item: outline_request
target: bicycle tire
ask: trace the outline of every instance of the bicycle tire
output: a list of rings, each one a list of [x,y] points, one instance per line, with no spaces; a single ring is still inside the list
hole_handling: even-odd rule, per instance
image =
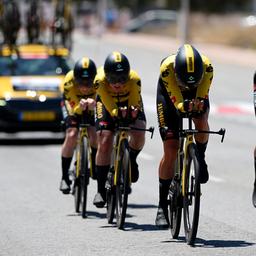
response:
[[[82,200],[81,198],[82,204],[82,218],[86,218],[87,206],[87,198],[89,179],[90,175],[89,171],[88,156],[88,141],[86,137],[83,137],[82,141],[81,150],[81,171],[82,189]]]
[[[113,222],[115,209],[116,201],[116,196],[115,187],[110,188],[112,189],[107,189],[106,199],[107,203],[107,219],[109,224],[112,224]]]
[[[80,212],[81,198],[81,190],[80,181],[80,177],[78,178],[76,178],[74,188],[74,196],[75,206],[75,210],[78,214]]]
[[[130,182],[130,162],[128,141],[124,140],[120,146],[120,150],[118,158],[119,159],[118,164],[117,170],[118,170],[117,174],[116,195],[116,217],[117,227],[122,230],[125,222],[127,206],[128,202],[128,198]]]
[[[180,180],[178,180],[171,186],[173,186],[169,191],[169,212],[170,228],[172,236],[175,239],[177,239],[179,234],[181,225],[182,209],[182,203],[179,202],[182,200],[180,189]]]
[[[183,165],[184,154],[183,150],[184,140],[183,138],[180,138],[180,149],[177,156],[175,163],[175,167],[174,171],[175,175],[173,180],[170,186],[168,195],[169,199],[169,213],[170,229],[173,239],[177,239],[179,235],[181,224],[182,214],[183,200],[182,202],[181,180]]]
[[[73,191],[74,196],[75,210],[78,214],[80,212],[81,200],[81,181],[80,170],[78,170],[78,169],[80,165],[80,151],[79,146],[78,144],[76,148],[75,155],[76,157],[74,167],[75,173],[74,188],[74,193]]]
[[[200,198],[201,194],[200,190],[199,173],[199,166],[197,149],[195,143],[189,145],[188,150],[188,160],[186,165],[185,182],[185,194],[183,198],[183,208],[184,226],[186,242],[190,245],[194,245],[198,228],[199,221],[200,205]]]

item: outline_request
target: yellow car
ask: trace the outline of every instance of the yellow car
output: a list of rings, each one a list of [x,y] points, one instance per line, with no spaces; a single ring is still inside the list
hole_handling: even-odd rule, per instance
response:
[[[67,49],[63,48],[54,49],[45,45],[20,45],[15,49],[11,49],[7,47],[0,48],[0,131],[8,132],[29,131],[47,131],[58,132],[61,130],[62,110],[61,111],[63,87],[62,86],[62,81],[65,75],[71,68],[73,64]]]

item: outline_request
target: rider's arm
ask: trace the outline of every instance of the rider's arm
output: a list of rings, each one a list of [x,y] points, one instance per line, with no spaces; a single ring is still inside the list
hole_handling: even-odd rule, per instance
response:
[[[109,112],[112,117],[114,117],[118,115],[118,107],[113,98],[109,93],[107,89],[107,86],[99,86],[97,90],[97,94],[100,98],[107,111]]]
[[[79,92],[77,90],[74,85],[73,72],[74,71],[69,71],[65,77],[64,80],[63,84],[64,90],[64,97],[65,101],[64,102],[67,109],[68,113],[72,115],[75,114],[81,115],[82,114],[82,110],[79,103],[80,101],[80,100],[77,95],[78,95]]]
[[[131,71],[130,74],[130,81],[129,81],[127,86],[131,89],[130,90],[128,102],[128,107],[130,107],[132,106],[139,109],[140,110],[142,110],[141,92],[141,81],[138,75],[135,71]]]
[[[162,62],[162,63],[160,67],[160,77],[164,85],[171,100],[176,108],[179,109],[180,104],[182,104],[184,99],[183,98],[180,88],[179,88],[175,78],[175,75],[173,65],[175,57],[176,56],[172,55],[168,57]]]
[[[204,64],[204,75],[203,79],[199,85],[197,90],[196,97],[196,98],[203,99],[207,99],[208,97],[209,91],[213,77],[213,68],[208,58],[204,56],[202,56]]]

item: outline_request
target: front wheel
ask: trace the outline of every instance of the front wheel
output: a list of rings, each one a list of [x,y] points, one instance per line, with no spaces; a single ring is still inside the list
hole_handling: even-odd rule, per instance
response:
[[[82,188],[82,218],[86,218],[87,196],[89,180],[90,175],[89,171],[88,156],[88,142],[86,137],[83,137],[81,148],[81,165],[80,163],[81,168],[81,172]]]
[[[77,177],[74,182],[74,186],[73,190],[74,198],[75,210],[78,214],[80,212],[81,198],[81,180],[80,178],[82,177]]]
[[[130,160],[128,146],[128,141],[124,141],[120,147],[119,158],[117,172],[116,196],[116,215],[117,225],[119,229],[123,228],[126,216],[126,213],[128,201],[128,197],[130,186]]]
[[[183,204],[184,212],[183,210],[184,222],[184,227],[186,240],[189,245],[193,245],[195,241],[199,222],[200,202],[200,198],[201,194],[200,190],[199,173],[199,166],[197,149],[195,144],[190,144],[188,150],[188,160],[186,165],[185,176],[185,194],[183,198]]]
[[[175,239],[177,239],[180,231],[181,222],[182,210],[182,195],[180,189],[180,180],[173,180],[170,186],[169,193],[169,212],[170,228],[172,236]]]
[[[114,171],[112,167],[109,172],[107,177],[106,188],[106,194],[107,212],[107,219],[109,224],[111,224],[113,223],[115,207],[116,203],[116,192],[114,184]]]

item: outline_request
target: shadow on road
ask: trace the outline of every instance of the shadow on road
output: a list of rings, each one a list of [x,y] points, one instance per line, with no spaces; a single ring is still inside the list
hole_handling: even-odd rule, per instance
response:
[[[248,242],[241,240],[206,240],[199,238],[197,238],[193,247],[215,248],[228,248],[235,247],[233,248],[242,247],[246,247],[255,245],[255,243]],[[182,236],[177,239],[167,240],[169,241],[163,241],[163,243],[186,243],[185,237],[183,236]]]
[[[128,208],[139,209],[146,209],[153,208],[157,208],[157,205],[147,204],[128,204]]]
[[[196,240],[195,246],[198,247],[216,248],[221,248],[238,247],[246,247],[255,245],[255,243],[247,242],[243,240],[206,240],[198,238]]]
[[[106,218],[106,214],[104,212],[104,214],[94,211],[87,211],[87,215],[85,219],[85,220],[88,219],[95,219],[95,218],[99,219]],[[73,214],[68,214],[67,216],[71,217],[76,216],[77,216],[81,217],[81,213],[77,213]]]
[[[159,229],[154,225],[156,224],[141,224],[129,222],[126,222],[123,230],[126,231],[159,231]]]

